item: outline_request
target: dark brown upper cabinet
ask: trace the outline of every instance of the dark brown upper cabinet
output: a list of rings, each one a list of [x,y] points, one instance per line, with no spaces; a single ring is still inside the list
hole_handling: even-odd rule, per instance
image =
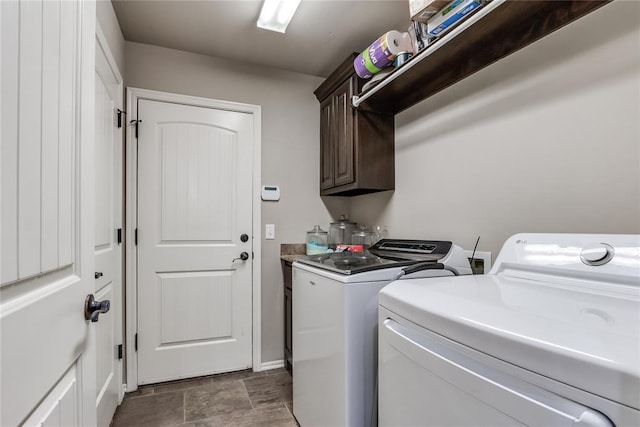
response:
[[[351,97],[361,91],[363,82],[354,72],[353,63],[356,54],[352,54],[316,89],[315,94],[320,104],[320,195],[351,196],[394,189],[395,180],[394,157],[394,115],[352,108]]]

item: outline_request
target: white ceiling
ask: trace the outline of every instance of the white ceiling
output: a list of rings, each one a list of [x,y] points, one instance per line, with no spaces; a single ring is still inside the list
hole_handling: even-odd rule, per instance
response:
[[[409,24],[408,0],[374,0],[364,1],[342,0],[303,0],[285,34],[259,29],[256,25],[262,2],[253,0],[112,0],[124,37],[128,41],[144,43],[240,61],[261,66],[268,66],[317,76],[326,77],[351,52],[360,52],[381,35],[392,29],[407,31]]]

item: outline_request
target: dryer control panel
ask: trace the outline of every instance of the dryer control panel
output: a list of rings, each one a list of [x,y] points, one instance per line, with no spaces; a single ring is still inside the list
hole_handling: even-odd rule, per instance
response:
[[[531,277],[535,275],[557,275],[570,279],[601,280],[606,282],[628,284],[640,287],[640,235],[603,234],[515,234],[506,241],[489,274],[499,274],[517,277]]]

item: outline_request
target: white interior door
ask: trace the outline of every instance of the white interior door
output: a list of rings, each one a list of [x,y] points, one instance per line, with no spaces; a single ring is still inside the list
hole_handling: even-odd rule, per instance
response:
[[[84,300],[94,287],[93,230],[93,127],[95,4],[90,1],[8,1],[0,1],[1,79],[1,175],[0,352],[0,425],[92,425],[96,424],[95,391],[95,326],[84,319]]]
[[[143,384],[247,368],[252,366],[252,236],[253,119],[251,114],[141,99],[138,103],[139,136],[138,147],[138,383]],[[246,261],[238,259],[244,251],[250,256]],[[248,240],[240,237],[246,233]]]
[[[101,315],[96,327],[96,401],[98,425],[108,426],[118,405],[123,398],[122,359],[118,346],[122,344],[122,314],[123,310],[122,285],[122,244],[118,237],[122,235],[122,170],[123,156],[122,127],[118,128],[117,109],[122,110],[123,97],[122,88],[122,80],[101,31],[98,26],[96,35],[95,124],[95,160],[94,164],[95,182],[95,272],[94,293],[97,300],[111,300],[110,311]]]

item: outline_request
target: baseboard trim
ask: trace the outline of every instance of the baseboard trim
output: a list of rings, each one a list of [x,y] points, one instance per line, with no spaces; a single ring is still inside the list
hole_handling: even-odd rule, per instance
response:
[[[263,362],[260,367],[260,371],[267,370],[282,368],[284,367],[284,360],[275,360],[277,361]]]

